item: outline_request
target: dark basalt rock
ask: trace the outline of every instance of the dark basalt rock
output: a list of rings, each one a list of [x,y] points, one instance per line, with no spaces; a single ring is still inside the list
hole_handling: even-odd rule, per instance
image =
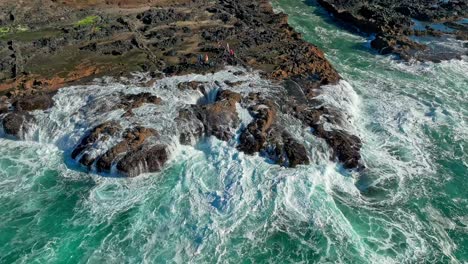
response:
[[[130,94],[120,95],[120,103],[114,108],[121,108],[127,112],[123,115],[125,116],[129,116],[133,115],[133,114],[132,110],[140,107],[144,104],[155,104],[157,105],[161,103],[162,99],[149,93],[142,93],[138,94]]]
[[[197,90],[201,92],[202,94],[206,95],[207,91],[206,90],[205,84],[203,82],[191,81],[189,82],[182,82],[177,85],[178,89],[183,90]]]
[[[34,120],[33,116],[27,113],[23,112],[13,112],[6,114],[3,118],[2,123],[4,132],[8,135],[11,136],[15,137],[17,139],[21,139],[24,133],[27,129],[26,125]]]
[[[260,151],[261,155],[265,156],[280,166],[294,168],[299,165],[304,165],[311,164],[305,146],[296,139],[288,132],[282,127],[276,125],[269,131],[267,140],[265,145]]]
[[[137,108],[146,103],[151,104],[159,104],[162,102],[161,98],[160,98],[149,93],[142,93],[138,94],[129,94],[121,95],[120,97],[121,101],[119,105],[122,108],[126,109],[126,110],[130,109]]]
[[[242,98],[240,94],[230,91],[222,91],[217,94],[216,102],[203,105],[193,105],[190,110],[184,110],[179,115],[180,118],[191,118],[196,117],[203,125],[203,133],[207,136],[214,136],[221,140],[227,141],[231,139],[234,135],[232,131],[238,126],[240,122],[236,108],[236,103],[239,103]],[[198,122],[191,122],[196,126],[190,130],[196,133],[199,131]],[[184,132],[184,143],[188,135]],[[191,110],[191,114],[186,112]]]
[[[86,45],[80,48],[80,50],[85,51],[89,51],[106,55],[111,55],[116,56],[121,55],[130,51],[136,48],[132,41],[116,40],[118,41],[102,43],[104,44],[95,42]]]
[[[198,118],[195,112],[191,109],[181,109],[178,116],[175,120],[179,131],[179,140],[181,144],[186,145],[194,145],[197,141],[197,140],[203,136],[205,132],[205,128],[203,123]]]
[[[135,177],[143,173],[147,173],[156,172],[160,171],[168,160],[169,154],[167,150],[167,146],[161,145],[157,145],[152,147],[142,146],[135,150],[128,152],[117,164],[117,170],[127,177]]]
[[[283,143],[284,141],[283,149],[285,153],[286,154],[281,156],[287,156],[287,161],[286,166],[294,168],[298,165],[306,165],[310,163],[305,146],[301,144],[289,134],[283,134]]]
[[[276,110],[273,106],[273,102],[269,101],[265,101],[253,106],[249,108],[249,110],[254,119],[247,127],[242,133],[240,137],[240,143],[238,149],[248,154],[253,154],[261,151],[265,146],[267,139],[269,131],[276,120]]]
[[[190,14],[178,12],[173,9],[152,9],[147,11],[146,11],[138,15],[137,14],[137,19],[141,20],[141,22],[147,25],[155,24],[166,23],[177,21],[182,21],[186,20],[190,18]]]
[[[7,100],[4,100],[0,99],[0,114],[4,114],[8,112],[9,112],[9,104]]]
[[[343,163],[344,167],[350,169],[360,168],[364,167],[360,163],[361,158],[360,151],[362,144],[360,139],[356,136],[352,135],[345,131],[333,129],[329,131],[324,128],[324,122],[335,124],[340,124],[341,122],[339,114],[333,112],[326,108],[322,107],[315,109],[305,109],[298,106],[295,116],[305,124],[311,127],[313,130],[314,135],[325,140],[332,150],[331,158]]]
[[[323,138],[329,145],[333,152],[333,157],[335,157],[341,162],[342,162],[344,167],[349,169],[361,167],[360,162],[361,157],[360,152],[362,145],[361,140],[357,136],[351,135],[343,131],[335,130],[330,131],[326,131],[322,126],[318,126],[315,132],[316,136]]]
[[[94,162],[96,158],[93,158],[86,152],[93,148],[94,144],[95,144],[99,141],[104,142],[110,139],[110,137],[116,136],[117,134],[121,132],[121,127],[119,123],[113,122],[107,122],[92,128],[87,135],[83,137],[79,144],[76,146],[71,154],[72,159],[77,159],[81,155],[79,163],[89,168]]]
[[[273,101],[262,99],[259,94],[251,93],[246,100],[248,103],[255,104],[248,108],[250,113],[254,119],[240,135],[238,149],[248,154],[260,153],[282,166],[289,167],[295,167],[298,165],[309,164],[309,160],[305,146],[301,144],[289,133],[282,127],[277,124],[277,109]]]
[[[96,162],[96,168],[98,172],[110,172],[111,167],[113,162],[121,155],[128,152],[133,151],[141,147],[146,142],[148,138],[152,137],[157,136],[157,132],[152,129],[141,127],[136,127],[126,131],[123,136],[123,140],[109,150],[98,158]]]
[[[91,170],[94,167],[98,173],[107,173],[111,172],[111,168],[115,163],[119,172],[128,177],[134,177],[140,174],[159,171],[168,158],[168,153],[165,146],[159,145],[154,145],[153,141],[157,140],[158,134],[154,129],[147,128],[139,126],[124,131],[122,137],[121,141],[99,156],[94,158],[90,156],[87,152],[93,148],[95,144],[106,142],[112,137],[118,136],[122,130],[120,125],[114,122],[106,122],[92,129],[81,141],[70,156],[75,159],[81,155],[79,163]],[[149,140],[152,138],[156,140]]]
[[[387,54],[393,53],[395,51],[394,47],[395,43],[395,41],[384,36],[380,35],[377,35],[375,39],[371,41],[371,47],[375,49],[380,53],[384,55]]]
[[[442,53],[435,48],[431,48],[423,44],[410,39],[411,36],[420,36],[427,35],[433,37],[439,37],[449,35],[461,39],[468,39],[467,31],[454,22],[468,16],[468,1],[462,1],[415,0],[414,1],[400,0],[382,0],[366,1],[358,0],[352,1],[330,0],[318,0],[317,2],[338,19],[357,28],[362,32],[376,34],[376,38],[371,42],[371,46],[382,54],[394,53],[406,60],[415,59],[424,61],[426,60],[438,62],[442,59],[460,58],[461,53],[454,50],[450,52]],[[436,27],[429,26],[435,22],[443,22],[452,30],[448,31],[442,31]],[[417,30],[413,28],[414,23],[413,19],[423,22],[427,24],[426,28]]]
[[[36,95],[31,95],[23,97],[21,97],[14,102],[13,106],[16,111],[25,111],[44,110],[48,109],[53,106],[53,100],[52,98],[53,94],[34,94]]]

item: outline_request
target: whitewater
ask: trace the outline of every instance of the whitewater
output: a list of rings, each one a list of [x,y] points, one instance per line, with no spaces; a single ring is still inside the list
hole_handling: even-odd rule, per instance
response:
[[[468,131],[468,58],[438,63],[402,62],[392,57],[378,55],[369,48],[369,38],[352,33],[338,25],[320,8],[299,0],[274,0],[275,8],[290,15],[290,23],[307,40],[319,46],[343,78],[339,85],[325,86],[319,99],[325,104],[341,110],[348,121],[343,128],[359,135],[363,142],[362,156],[367,169],[361,173],[345,171],[339,164],[330,161],[326,144],[286,116],[280,118],[295,137],[305,144],[311,156],[311,165],[290,169],[271,164],[261,157],[245,155],[236,150],[235,143],[208,138],[191,147],[174,144],[177,133],[172,119],[181,105],[211,98],[194,91],[176,89],[178,83],[193,80],[211,83],[212,95],[228,81],[245,81],[238,89],[248,92],[254,82],[256,91],[274,93],[276,88],[253,71],[239,77],[232,73],[245,69],[231,68],[209,75],[189,75],[160,79],[147,88],[138,84],[150,81],[147,74],[136,74],[132,80],[98,79],[91,85],[64,88],[56,96],[54,109],[35,113],[40,125],[25,134],[26,141],[0,140],[0,263],[297,263],[465,263],[468,259],[468,180]],[[143,123],[157,129],[171,145],[171,159],[163,172],[143,175],[133,179],[116,178],[86,173],[66,157],[86,129],[107,120],[118,119],[123,113],[115,110],[100,114],[95,110],[113,102],[113,95],[120,93],[132,94],[145,91],[161,97],[164,102],[156,116],[150,105],[136,109],[132,122]],[[244,126],[251,118],[247,110],[238,108]],[[105,151],[106,145],[96,150]]]

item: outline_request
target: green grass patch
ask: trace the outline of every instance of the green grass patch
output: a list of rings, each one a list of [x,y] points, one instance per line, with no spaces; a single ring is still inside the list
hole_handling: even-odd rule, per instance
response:
[[[8,27],[0,27],[0,34],[6,34],[10,32],[10,28]]]
[[[19,25],[15,27],[0,27],[0,39],[4,39],[8,37],[9,38],[14,35],[21,33],[27,33],[29,30],[29,28],[23,25]]]
[[[24,42],[29,42],[43,38],[51,38],[59,36],[61,33],[61,31],[57,29],[49,28],[51,29],[44,29],[36,31],[28,31],[31,29],[25,30],[27,31],[19,30],[16,28],[14,31],[10,30],[10,32],[5,34],[0,34],[0,40],[14,40]]]
[[[29,31],[29,28],[27,26],[21,25],[19,25],[16,27],[16,31],[19,32],[25,32]]]
[[[99,19],[99,16],[89,16],[79,21],[74,24],[77,27],[84,27],[93,25],[97,23]]]

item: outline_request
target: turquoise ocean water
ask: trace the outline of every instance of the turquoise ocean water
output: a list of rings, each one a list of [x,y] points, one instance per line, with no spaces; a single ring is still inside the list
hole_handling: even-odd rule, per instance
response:
[[[327,99],[349,112],[353,129],[364,140],[363,157],[368,170],[361,174],[345,172],[323,154],[314,156],[312,165],[295,169],[284,169],[267,163],[258,157],[249,157],[238,153],[232,144],[209,139],[194,147],[181,147],[163,172],[131,179],[107,178],[80,172],[67,166],[63,148],[43,141],[22,142],[0,139],[0,263],[292,263],[467,263],[468,256],[468,59],[439,63],[404,63],[387,56],[378,55],[369,49],[368,39],[350,32],[336,24],[319,8],[299,0],[274,0],[274,7],[289,14],[291,24],[309,41],[319,46],[352,89],[336,91]],[[299,129],[297,133],[313,149],[316,139]]]

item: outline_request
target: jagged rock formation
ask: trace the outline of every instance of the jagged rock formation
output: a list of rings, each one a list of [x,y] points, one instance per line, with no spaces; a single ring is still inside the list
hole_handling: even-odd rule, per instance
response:
[[[287,15],[274,13],[268,1],[221,0],[216,1],[176,1],[169,4],[156,1],[153,6],[144,10],[136,8],[137,4],[125,10],[124,15],[99,7],[107,4],[96,0],[92,9],[83,3],[78,11],[74,11],[76,3],[72,1],[51,4],[63,14],[65,9],[72,13],[59,20],[43,21],[30,25],[17,14],[15,20],[0,22],[10,27],[23,22],[36,32],[41,32],[43,27],[56,28],[52,37],[43,33],[39,39],[34,35],[24,39],[23,32],[14,31],[1,37],[8,40],[8,46],[0,41],[0,48],[5,47],[12,56],[0,61],[5,66],[0,90],[5,92],[0,108],[0,116],[5,134],[20,139],[34,119],[29,111],[49,109],[52,105],[51,93],[67,83],[85,82],[89,78],[105,75],[114,76],[128,75],[131,70],[149,71],[153,79],[169,76],[193,73],[203,74],[220,70],[229,65],[260,71],[262,77],[282,87],[280,96],[256,92],[237,92],[236,87],[244,83],[226,81],[223,85],[230,88],[218,91],[213,98],[203,82],[182,82],[177,85],[179,90],[198,91],[206,96],[197,103],[181,108],[174,120],[181,144],[194,144],[203,137],[212,136],[225,141],[238,140],[236,148],[247,154],[257,153],[282,166],[293,167],[311,163],[307,147],[283,126],[279,117],[287,115],[297,119],[306,128],[310,127],[316,136],[323,139],[331,148],[331,159],[341,162],[347,168],[360,168],[360,139],[342,130],[326,130],[322,116],[327,115],[326,122],[337,123],[342,119],[340,113],[322,106],[315,98],[320,92],[322,85],[338,84],[340,77],[318,48],[306,42],[287,23]],[[139,123],[124,128],[119,122],[112,121],[94,125],[87,130],[69,155],[87,170],[103,174],[117,174],[133,177],[143,173],[159,171],[170,158],[169,142],[161,140],[161,132]],[[150,103],[156,108],[163,103],[162,99],[149,93],[142,92],[137,94],[115,94],[115,104],[95,105],[98,111],[112,111],[119,109],[123,111],[121,118],[128,121],[135,115],[133,110]],[[238,111],[239,107],[247,109],[253,120],[242,128]],[[246,72],[240,71],[234,74],[242,77]],[[41,13],[53,16],[45,8]],[[47,71],[41,67],[47,64]],[[67,65],[57,65],[58,61]],[[255,91],[255,83],[250,88]]]
[[[363,32],[376,34],[375,39],[371,42],[371,46],[383,54],[394,53],[407,60],[412,59],[438,61],[456,58],[468,54],[467,49],[463,52],[448,50],[435,50],[426,45],[414,39],[419,36],[429,36],[439,38],[443,36],[448,36],[464,40],[468,40],[468,29],[466,25],[457,21],[468,17],[468,2],[455,0],[456,1],[422,0],[411,1],[403,0],[379,0],[365,1],[355,0],[351,1],[331,0],[318,0],[317,2],[338,19],[355,27]]]

